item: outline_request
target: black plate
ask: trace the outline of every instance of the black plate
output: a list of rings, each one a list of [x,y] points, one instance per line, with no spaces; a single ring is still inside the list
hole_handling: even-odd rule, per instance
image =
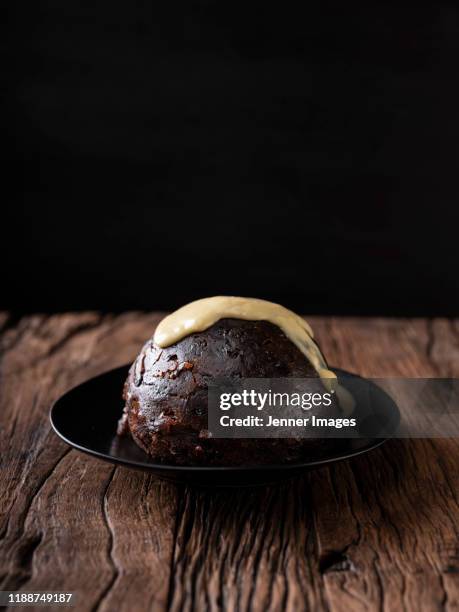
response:
[[[53,429],[65,442],[76,449],[106,461],[136,469],[151,471],[161,478],[178,482],[216,486],[235,486],[258,485],[282,481],[306,470],[351,458],[366,452],[382,444],[386,438],[374,438],[336,439],[337,452],[332,455],[305,458],[304,462],[286,465],[219,467],[178,466],[156,463],[128,437],[119,438],[116,434],[117,422],[121,415],[123,406],[121,391],[130,366],[124,366],[91,379],[72,389],[60,398],[51,408],[50,418]],[[378,387],[369,382],[372,387],[373,407],[377,405],[378,417],[382,414],[389,425],[387,431],[388,435],[398,426],[400,415],[397,407],[391,398]],[[343,371],[334,369],[339,374],[344,375],[340,383],[349,386],[345,381],[356,381],[360,378]]]

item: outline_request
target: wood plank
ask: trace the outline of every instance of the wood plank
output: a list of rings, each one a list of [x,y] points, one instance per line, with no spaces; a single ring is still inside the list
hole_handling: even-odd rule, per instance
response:
[[[177,493],[173,486],[154,480],[151,476],[114,467],[71,450],[50,431],[48,420],[49,406],[64,390],[87,378],[132,360],[143,342],[155,326],[159,316],[135,314],[102,317],[95,312],[50,317],[36,316],[21,320],[17,326],[6,331],[2,338],[2,387],[0,417],[2,487],[0,491],[0,582],[2,590],[74,590],[80,598],[78,610],[114,609],[114,603],[121,597],[126,609],[134,609],[137,599],[164,607],[167,599]],[[140,567],[142,572],[135,582],[132,578]]]
[[[171,604],[172,610],[190,610],[206,606],[211,609],[274,610],[434,610],[458,607],[459,564],[456,526],[459,522],[459,509],[457,505],[459,448],[457,440],[392,441],[366,456],[312,473],[304,478],[280,488],[253,492],[214,493],[210,502],[208,496],[189,488],[179,509],[179,525],[173,564],[174,589]],[[332,364],[369,376],[402,376],[457,375],[457,343],[452,343],[449,321],[441,321],[362,319],[316,319],[312,322],[321,346]]]
[[[394,440],[369,455],[312,475],[313,495],[317,529],[318,549],[330,610],[433,610],[459,607],[458,540],[459,510],[457,493],[459,489],[459,444],[457,439],[442,440]],[[453,341],[450,321],[396,321],[347,319],[338,321],[327,321],[320,333],[326,348],[340,364],[351,363],[356,370],[366,375],[407,376],[458,376],[458,340]],[[365,347],[361,358],[356,347]]]
[[[217,490],[211,493],[193,488],[187,489],[179,513],[179,525],[173,564],[173,585],[170,609],[175,610],[243,610],[320,609],[326,606],[320,578],[314,559],[314,532],[311,513],[307,510],[312,502],[304,479],[299,479],[284,486],[252,489]]]
[[[123,610],[234,610],[451,610],[459,608],[458,474],[459,446],[456,440],[393,441],[366,456],[310,474],[279,487],[225,490],[183,489],[161,482],[147,474],[116,468],[70,450],[51,433],[47,419],[48,405],[66,389],[95,374],[132,360],[161,315],[132,313],[118,316],[83,313],[50,316],[32,316],[17,322],[0,317],[1,334],[0,461],[0,589],[73,589],[85,595],[77,609]],[[457,321],[311,318],[317,336],[330,363],[369,376],[458,376],[459,328]]]

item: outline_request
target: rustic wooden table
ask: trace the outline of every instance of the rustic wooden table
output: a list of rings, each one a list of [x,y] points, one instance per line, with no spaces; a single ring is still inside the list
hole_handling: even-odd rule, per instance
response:
[[[201,490],[167,484],[147,474],[109,465],[69,449],[50,429],[47,415],[51,402],[70,387],[94,375],[132,360],[145,338],[151,334],[160,314],[128,313],[117,317],[85,313],[11,319],[1,316],[1,389],[0,586],[1,590],[72,591],[78,594],[77,610],[219,610],[436,610],[459,609],[459,439],[390,441],[369,455],[311,473],[278,487],[240,490]],[[455,321],[310,318],[329,362],[366,376],[458,376],[459,361],[459,324]]]

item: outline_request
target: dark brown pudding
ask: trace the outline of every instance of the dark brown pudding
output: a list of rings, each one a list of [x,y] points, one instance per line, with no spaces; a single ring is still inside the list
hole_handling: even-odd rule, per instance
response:
[[[131,367],[124,389],[125,408],[117,431],[121,435],[130,433],[137,444],[157,461],[181,465],[243,465],[295,462],[304,458],[316,456],[327,449],[333,441],[315,438],[269,439],[217,439],[210,437],[207,431],[208,383],[218,376],[228,379],[293,377],[297,378],[318,377],[317,372],[305,356],[280,328],[270,322],[223,318],[204,331],[189,335],[172,345],[162,348],[156,345],[152,339],[147,342]],[[322,408],[321,416],[336,416],[340,411],[335,401],[325,415]]]

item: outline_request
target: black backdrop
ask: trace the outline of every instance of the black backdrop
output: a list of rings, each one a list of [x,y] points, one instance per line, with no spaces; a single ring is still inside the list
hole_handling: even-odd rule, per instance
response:
[[[17,4],[2,45],[8,63],[4,78],[8,85],[3,116],[8,126],[1,157],[6,170],[1,252],[3,276],[0,307],[21,311],[76,309],[170,308],[197,297],[219,293],[251,295],[277,300],[306,313],[367,314],[459,314],[458,250],[459,56],[459,6],[443,2],[410,9],[372,3],[361,9],[337,8],[321,3],[303,13],[284,4],[201,2],[112,2],[108,4],[52,0]]]

